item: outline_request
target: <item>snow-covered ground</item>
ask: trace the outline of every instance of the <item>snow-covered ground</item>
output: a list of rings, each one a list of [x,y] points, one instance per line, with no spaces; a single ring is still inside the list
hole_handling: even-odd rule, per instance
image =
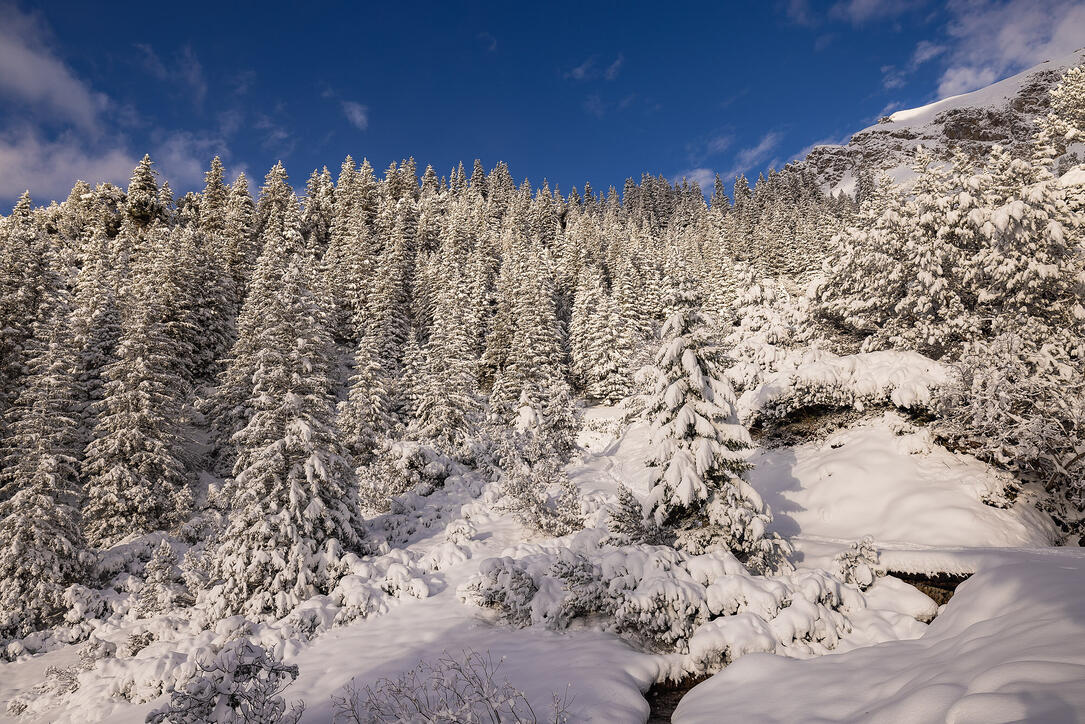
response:
[[[767,722],[951,722],[955,724],[1010,722],[1076,722],[1085,708],[1085,552],[1079,548],[1052,549],[1001,549],[980,557],[979,571],[958,588],[954,597],[918,640],[894,641],[804,661],[760,654],[746,656],[686,694],[672,719],[682,724],[720,721],[720,712],[727,712],[728,720]]]
[[[897,579],[883,578],[865,594],[865,610],[849,613],[852,630],[835,646],[838,653],[800,660],[750,652],[692,691],[678,711],[678,722],[718,721],[721,710],[735,721],[797,721],[849,719],[892,721],[995,721],[1036,717],[1058,722],[1064,712],[1085,711],[1085,646],[1080,640],[1085,613],[1085,554],[1078,550],[1048,548],[1055,532],[1049,519],[1024,502],[1000,509],[982,502],[997,499],[1006,479],[989,466],[942,449],[897,413],[888,411],[803,445],[751,450],[751,482],[774,510],[776,531],[794,541],[798,568],[830,567],[834,555],[861,536],[872,535],[889,569],[977,571],[929,627],[915,619],[929,620],[934,603]],[[456,590],[477,573],[483,560],[522,549],[525,540],[541,543],[499,508],[496,486],[467,483],[431,495],[442,515],[423,517],[402,551],[387,553],[401,562],[404,585],[367,618],[327,628],[309,640],[284,628],[265,630],[264,637],[281,636],[284,661],[300,666],[300,677],[284,693],[288,701],[305,700],[305,722],[330,721],[333,697],[352,681],[359,687],[411,668],[420,660],[469,649],[504,658],[499,673],[523,691],[538,712],[548,712],[552,694],[568,695],[570,721],[644,722],[649,710],[641,693],[675,669],[674,657],[640,652],[620,638],[579,623],[564,631],[510,627],[489,611],[461,603]],[[75,664],[74,646],[0,665],[0,719],[27,722],[141,721],[164,697],[134,703],[119,695],[124,691],[149,692],[209,634],[161,620],[158,639],[123,665],[120,661],[79,674],[79,690],[64,696],[32,692],[49,667]],[[604,507],[622,484],[646,493],[648,430],[635,422],[618,437],[620,411],[612,408],[587,409],[582,453],[568,471],[584,493],[589,525],[603,525]],[[444,527],[466,518],[474,529],[469,540],[451,544]],[[132,632],[132,624],[103,628],[99,635],[122,645]],[[19,718],[7,714],[7,702],[19,696],[30,705]]]

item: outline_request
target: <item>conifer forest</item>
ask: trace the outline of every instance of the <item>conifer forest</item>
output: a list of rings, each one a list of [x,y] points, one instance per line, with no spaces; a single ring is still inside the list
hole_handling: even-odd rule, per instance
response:
[[[0,721],[199,722],[644,722],[786,721],[1077,721],[1085,712],[1085,350],[1085,66],[1080,52],[1046,80],[1023,134],[1008,142],[959,142],[920,109],[890,116],[842,146],[824,147],[755,179],[715,177],[714,187],[646,173],[616,189],[519,179],[506,163],[436,169],[409,158],[376,170],[362,153],[311,171],[274,164],[262,178],[228,177],[218,156],[208,159],[202,189],[176,193],[149,154],[136,165],[126,186],[79,181],[58,201],[23,194],[0,223]]]

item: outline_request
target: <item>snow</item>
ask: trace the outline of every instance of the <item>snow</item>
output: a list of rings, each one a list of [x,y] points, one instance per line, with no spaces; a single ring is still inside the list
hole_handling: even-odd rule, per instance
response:
[[[1079,165],[1069,170],[1059,178],[1060,185],[1064,187],[1081,186],[1085,186],[1085,165]]]
[[[692,626],[687,654],[651,654],[581,619],[561,631],[541,623],[521,629],[500,620],[493,611],[462,603],[456,595],[486,561],[499,556],[537,557],[539,572],[564,551],[598,551],[599,530],[558,539],[535,538],[510,515],[497,509],[499,486],[454,478],[430,496],[406,499],[417,511],[376,520],[398,547],[354,563],[332,597],[316,597],[282,621],[259,626],[252,635],[301,669],[299,678],[283,693],[287,702],[306,701],[305,722],[330,721],[335,709],[331,699],[352,681],[360,687],[409,669],[420,661],[469,649],[504,658],[498,673],[523,690],[536,711],[547,712],[554,693],[571,697],[570,721],[644,722],[649,708],[641,694],[657,680],[679,677],[724,658],[727,668],[689,694],[676,721],[717,721],[722,710],[735,720],[809,720],[812,711],[828,719],[864,718],[863,712],[884,705],[884,720],[943,719],[952,708],[985,719],[989,700],[1011,713],[1038,705],[1021,692],[1032,685],[1051,706],[1085,707],[1067,681],[1085,682],[1077,620],[1085,620],[1081,552],[1024,547],[1049,545],[1056,532],[1050,520],[1023,501],[1002,509],[983,504],[984,497],[996,499],[1007,478],[974,458],[948,452],[896,412],[885,412],[818,439],[790,447],[749,450],[751,486],[775,512],[774,530],[792,539],[798,571],[776,580],[748,576],[731,556],[679,556],[669,563],[653,555],[606,554],[600,563],[613,573],[623,566],[636,578],[628,615],[651,614],[653,592],[672,595],[710,612],[708,620]],[[76,665],[77,646],[66,646],[0,666],[0,720],[26,722],[137,722],[164,702],[160,687],[189,664],[193,653],[225,635],[168,614],[138,621],[125,617],[99,628],[95,635],[124,649],[133,633],[151,629],[157,639],[134,656],[111,658],[79,676],[80,689],[65,698],[33,691],[48,667]],[[581,454],[567,469],[584,496],[589,526],[603,526],[619,485],[647,494],[650,432],[645,422],[626,422],[621,408],[588,408]],[[937,608],[929,598],[889,575],[863,592],[831,581],[815,568],[833,569],[833,557],[863,535],[873,536],[883,571],[976,573],[928,627]],[[922,357],[901,355],[894,357],[821,358],[823,369],[861,371],[847,379],[874,381],[879,392],[937,372]],[[539,611],[556,607],[564,594],[540,573]],[[140,540],[115,553],[117,571],[136,547],[145,554],[158,540]],[[9,699],[37,697],[26,714],[13,718],[5,709]]]
[[[1050,519],[1023,501],[1005,510],[982,503],[984,498],[996,498],[1009,477],[970,456],[951,453],[934,442],[928,430],[910,425],[899,414],[890,412],[854,427],[835,432],[824,440],[758,451],[751,457],[750,481],[773,511],[775,530],[785,537],[795,537],[800,548],[804,540],[850,543],[863,535],[872,535],[877,546],[912,543],[935,547],[974,546],[1050,546],[1056,533]]]
[[[933,390],[949,381],[948,367],[915,352],[886,350],[838,357],[827,351],[820,352],[811,360],[802,362],[792,369],[780,371],[770,376],[760,385],[743,393],[737,402],[738,415],[747,425],[764,416],[780,417],[799,407],[828,404],[854,407],[860,411],[874,403],[889,402],[900,408],[926,407],[930,402]]]
[[[1085,551],[1078,549],[1006,550],[988,558],[985,566],[960,586],[950,602],[919,639],[888,642],[809,660],[796,660],[762,654],[749,654],[694,689],[681,701],[672,719],[680,724],[719,721],[722,710],[733,721],[784,722],[867,722],[872,721],[945,722],[1076,721],[1085,707],[1085,646],[1081,645],[1085,618]]]
[[[915,128],[932,123],[936,116],[949,110],[961,108],[987,108],[1001,107],[1016,97],[1034,74],[1045,71],[1063,71],[1085,61],[1085,48],[1063,56],[1043,62],[1022,72],[975,91],[948,97],[917,108],[900,110],[890,114],[888,123],[871,126],[860,133],[876,129],[901,128]]]

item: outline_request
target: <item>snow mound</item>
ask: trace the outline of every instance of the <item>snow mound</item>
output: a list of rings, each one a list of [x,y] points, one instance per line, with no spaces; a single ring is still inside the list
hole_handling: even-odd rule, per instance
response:
[[[748,655],[692,690],[681,702],[672,719],[682,724],[720,721],[720,711],[733,721],[784,722],[866,722],[873,721],[944,722],[1077,721],[1085,706],[1085,560],[1085,551],[1078,549],[1037,552],[1006,551],[958,588],[954,598],[920,638],[886,643],[805,661],[761,654]]]
[[[780,371],[770,376],[760,385],[743,393],[737,402],[739,416],[747,426],[763,419],[778,419],[797,409],[814,406],[852,407],[861,411],[869,406],[888,402],[900,408],[926,407],[930,403],[933,390],[949,381],[949,367],[912,351],[878,351],[844,356],[823,352],[814,359],[799,364],[795,369]]]
[[[1023,501],[1003,508],[985,504],[984,500],[1009,505],[1000,496],[1010,477],[970,456],[952,453],[936,443],[927,429],[912,426],[892,411],[835,433],[823,441],[759,451],[751,457],[750,482],[774,512],[774,529],[784,537],[798,536],[797,547],[807,546],[806,540],[830,540],[843,545],[870,534],[879,547],[890,544],[917,544],[926,547],[968,546],[989,547],[1050,545],[1057,533],[1049,517]]]

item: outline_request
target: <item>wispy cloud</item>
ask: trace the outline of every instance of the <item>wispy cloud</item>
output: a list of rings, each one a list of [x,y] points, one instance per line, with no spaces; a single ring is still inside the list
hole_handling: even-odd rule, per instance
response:
[[[845,21],[857,27],[878,20],[883,20],[897,17],[923,4],[923,0],[894,0],[890,2],[883,0],[842,0],[832,6],[829,11],[829,16],[834,19]]]
[[[598,93],[591,93],[585,100],[583,106],[588,113],[598,118],[602,118],[606,112],[606,106]]]
[[[579,65],[566,72],[565,77],[580,81],[589,78],[594,71],[595,56],[589,58]]]
[[[881,70],[883,77],[883,87],[887,90],[903,87],[907,84],[910,78],[919,67],[946,52],[946,47],[925,40],[918,43],[907,63],[902,68],[895,65],[882,65]]]
[[[742,149],[735,154],[731,168],[720,175],[724,178],[729,179],[762,164],[771,157],[783,138],[783,134],[772,131],[765,134],[756,145]]]
[[[1078,0],[1010,0],[1004,3],[993,0],[954,0],[948,7],[952,18],[945,31],[951,40],[947,63],[940,80],[938,94],[943,97],[968,92],[1040,62],[1067,54],[1085,45],[1085,5]]]
[[[50,46],[46,29],[36,16],[25,14],[13,5],[0,3],[0,71],[0,98],[10,107],[22,107],[56,116],[58,120],[73,123],[86,130],[99,131],[99,115],[110,102],[106,95],[95,92],[77,76]],[[5,175],[12,175],[5,167]]]
[[[849,23],[858,27],[878,20],[884,20],[898,17],[924,4],[926,0],[839,0],[826,9],[818,8],[809,0],[787,0],[780,5],[786,18],[794,24],[810,27],[817,27],[832,21]]]
[[[611,81],[615,80],[618,76],[624,62],[624,55],[620,52],[615,60],[608,66],[604,73],[605,80]]]
[[[354,101],[341,101],[341,107],[348,121],[356,128],[363,131],[367,129],[368,125],[368,107]]]
[[[715,175],[715,171],[709,168],[700,167],[686,170],[674,176],[671,180],[675,183],[687,180],[696,183],[704,193],[711,191],[714,187]]]
[[[619,75],[625,60],[623,53],[619,53],[614,60],[603,68],[597,64],[598,56],[592,55],[577,66],[564,73],[564,78],[579,81],[597,80],[601,78],[610,81],[615,80]]]
[[[706,150],[710,156],[721,153],[731,147],[734,140],[733,136],[728,134],[713,136],[706,145]]]
[[[206,97],[208,88],[202,66],[191,47],[187,45],[183,46],[173,57],[169,64],[165,63],[150,44],[138,43],[134,46],[142,53],[144,67],[155,79],[181,87],[187,88],[193,102],[198,106],[202,106]]]
[[[492,53],[497,51],[498,44],[495,36],[488,32],[481,32],[477,34],[476,39],[480,41],[483,46],[488,52]]]
[[[262,132],[261,144],[264,149],[272,151],[281,158],[290,154],[296,145],[290,134],[282,124],[265,114],[257,114],[254,124],[254,128]]]

